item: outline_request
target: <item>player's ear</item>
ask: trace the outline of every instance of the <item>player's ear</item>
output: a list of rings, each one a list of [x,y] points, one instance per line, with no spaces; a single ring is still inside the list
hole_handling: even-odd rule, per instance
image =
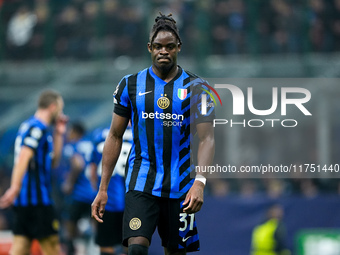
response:
[[[181,50],[181,44],[179,42],[177,48],[178,46],[178,52],[182,51]]]
[[[152,46],[150,42],[147,44],[148,51],[151,53],[152,51]]]

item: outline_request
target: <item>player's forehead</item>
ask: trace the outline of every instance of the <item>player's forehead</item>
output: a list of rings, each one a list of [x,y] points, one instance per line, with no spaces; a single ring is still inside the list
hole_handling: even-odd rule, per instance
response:
[[[165,45],[174,43],[175,44],[177,43],[177,39],[176,35],[173,32],[160,30],[156,35],[153,41],[153,44],[160,44]]]

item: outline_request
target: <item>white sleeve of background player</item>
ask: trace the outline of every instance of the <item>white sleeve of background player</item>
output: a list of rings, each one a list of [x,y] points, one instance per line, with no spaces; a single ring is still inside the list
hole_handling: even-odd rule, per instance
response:
[[[23,136],[22,145],[23,145],[27,146],[35,150],[38,147],[39,143],[40,140],[43,134],[43,131],[38,127],[34,127],[29,130],[28,131],[24,137]]]

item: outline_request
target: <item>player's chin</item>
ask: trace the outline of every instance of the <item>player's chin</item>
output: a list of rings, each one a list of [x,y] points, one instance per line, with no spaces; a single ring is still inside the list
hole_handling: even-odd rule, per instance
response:
[[[160,63],[159,60],[157,64],[158,68],[159,69],[166,72],[167,71],[172,70],[170,69],[174,66],[173,62],[170,61],[170,62],[161,61]]]

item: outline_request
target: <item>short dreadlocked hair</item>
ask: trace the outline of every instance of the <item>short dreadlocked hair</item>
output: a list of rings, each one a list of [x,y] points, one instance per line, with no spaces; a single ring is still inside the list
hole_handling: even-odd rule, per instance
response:
[[[172,14],[171,13],[168,15],[167,16],[162,14],[160,11],[160,16],[157,16],[155,20],[155,24],[153,26],[151,30],[149,39],[151,44],[158,33],[160,31],[167,31],[171,32],[175,34],[178,40],[180,45],[183,44],[179,35],[179,31],[176,25],[176,21],[172,18]]]

